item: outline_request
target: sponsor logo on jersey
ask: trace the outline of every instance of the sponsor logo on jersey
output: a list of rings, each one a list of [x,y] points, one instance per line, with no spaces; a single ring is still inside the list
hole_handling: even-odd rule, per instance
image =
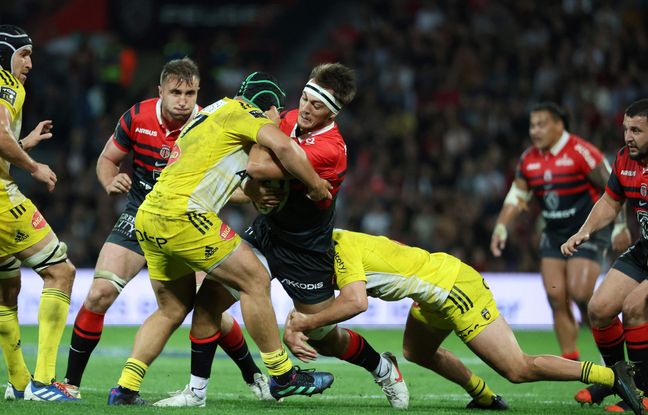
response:
[[[554,211],[558,208],[559,204],[559,196],[556,191],[551,191],[544,194],[544,203],[547,209]]]
[[[207,259],[211,257],[218,249],[217,247],[207,246],[205,246],[205,259]]]
[[[486,320],[490,320],[491,316],[491,314],[487,308],[484,308],[481,312],[482,317]]]
[[[283,284],[292,287],[305,290],[311,290],[320,289],[324,287],[324,283],[323,282],[313,283],[304,283],[291,280],[285,278],[281,280],[282,285]]]
[[[164,144],[161,148],[159,153],[162,158],[166,160],[167,159],[168,159],[171,153],[171,150],[169,146],[165,145]]]
[[[223,223],[222,222],[220,229],[220,237],[224,240],[228,240],[234,237],[235,233],[229,226]]]
[[[636,171],[632,170],[621,170],[620,174],[623,176],[628,176],[632,177],[636,176]]]
[[[213,103],[206,107],[201,111],[203,113],[210,114],[217,110],[221,107],[227,103],[228,102],[222,99],[218,101]]]
[[[576,209],[574,208],[573,208],[565,210],[545,211],[542,212],[542,216],[547,219],[564,219],[569,218],[575,215],[576,213]]]
[[[334,258],[337,272],[344,272],[347,270],[346,269],[344,261],[340,258],[339,254],[336,251]]]
[[[137,133],[139,133],[151,136],[157,136],[157,131],[147,129],[139,127],[137,127],[135,131]]]
[[[172,149],[169,156],[167,165],[171,165],[173,163],[179,158],[181,154],[181,150],[179,146],[175,144]]]
[[[544,173],[543,178],[545,182],[551,182],[553,177],[551,170],[546,170]]]
[[[581,144],[577,144],[573,147],[577,152],[581,154],[590,168],[594,168],[596,166],[596,162],[593,156],[590,151],[586,147]]]
[[[32,227],[37,230],[42,228],[46,226],[46,222],[44,218],[37,209],[33,215],[31,219]]]
[[[1,86],[3,87],[0,87],[0,99],[7,101],[10,105],[14,106],[17,96],[17,95],[16,91],[11,88],[5,86]]]
[[[15,241],[16,243],[21,242],[25,240],[30,236],[26,234],[19,230],[16,233],[15,237]]]
[[[534,163],[531,163],[527,165],[527,170],[537,170],[541,168],[541,164],[538,162]]]
[[[572,159],[565,154],[560,158],[555,161],[556,166],[572,166],[575,164],[573,159]]]

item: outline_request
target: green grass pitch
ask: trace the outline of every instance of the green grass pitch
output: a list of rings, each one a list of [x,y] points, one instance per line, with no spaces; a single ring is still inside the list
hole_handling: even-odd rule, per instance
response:
[[[280,403],[256,401],[242,380],[237,368],[220,349],[213,367],[206,408],[108,407],[106,403],[109,389],[115,385],[130,350],[136,327],[120,327],[108,326],[105,330],[101,341],[91,359],[83,380],[82,403],[0,402],[0,414],[59,414],[63,415],[126,414],[184,414],[207,413],[242,414],[256,413],[281,414],[375,414],[394,413],[380,389],[363,369],[329,358],[321,358],[313,365],[301,365],[333,372],[336,379],[332,387],[323,394],[310,397],[290,397]],[[573,399],[573,394],[583,386],[578,382],[540,382],[517,385],[509,383],[480,361],[452,334],[443,345],[455,353],[475,372],[486,379],[489,385],[509,402],[512,414],[603,414],[603,409],[597,406],[581,408]],[[418,366],[404,361],[401,350],[402,329],[358,329],[378,351],[392,351],[398,356],[402,373],[409,387],[411,396],[409,413],[467,414],[475,412],[464,408],[470,398],[461,388]],[[189,380],[189,352],[188,329],[182,328],[172,337],[163,354],[150,368],[142,386],[142,396],[151,403],[166,396],[166,392],[181,389]],[[531,354],[558,353],[558,346],[551,331],[517,331],[516,334],[524,350]],[[33,371],[37,338],[37,327],[22,327],[23,345],[28,365]],[[582,330],[579,341],[582,358],[599,362],[599,358],[589,332]],[[70,331],[68,326],[64,335],[57,363],[57,377],[64,377]],[[6,369],[3,361],[0,365],[0,382],[6,382]],[[612,404],[616,399],[609,397],[606,403]],[[263,365],[255,352],[258,366]]]

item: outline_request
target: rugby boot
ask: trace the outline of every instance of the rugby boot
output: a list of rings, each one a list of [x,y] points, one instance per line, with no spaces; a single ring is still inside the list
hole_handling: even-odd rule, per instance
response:
[[[614,391],[628,406],[636,415],[642,415],[644,412],[644,407],[642,401],[642,393],[637,388],[633,377],[635,372],[633,364],[624,361],[616,363],[611,367],[615,375],[614,385],[613,387]]]
[[[609,405],[604,408],[605,412],[615,412],[619,413],[628,412],[628,413],[632,412],[632,409],[625,403],[626,402],[620,401],[613,405]],[[642,398],[642,404],[644,408],[644,410],[648,410],[648,398]]]
[[[472,409],[495,410],[508,410],[509,407],[506,401],[499,395],[494,395],[493,399],[491,404],[487,406],[484,406],[480,404],[474,399],[470,401],[466,407],[468,409]]]
[[[578,391],[574,398],[578,402],[583,406],[585,404],[595,405],[600,405],[606,397],[614,394],[613,389],[606,386],[597,384],[594,384],[589,386]]]
[[[24,391],[17,390],[9,381],[7,385],[5,392],[4,399],[8,401],[19,400],[23,400],[24,398]]]
[[[318,372],[313,369],[303,370],[298,366],[294,366],[292,370],[291,379],[288,383],[282,385],[278,384],[275,377],[271,377],[270,382],[270,393],[276,400],[293,395],[303,395],[310,396],[314,394],[321,393],[326,389],[330,387],[334,380],[333,374],[326,372]]]
[[[69,394],[65,387],[60,382],[54,382],[48,385],[32,380],[27,386],[24,393],[24,399],[27,400],[51,402],[76,402],[80,400]]]
[[[206,407],[206,397],[200,397],[196,395],[193,389],[187,384],[184,389],[169,393],[170,397],[165,399],[160,400],[154,403],[153,406],[162,407]]]
[[[376,384],[380,385],[390,404],[393,408],[400,409],[407,409],[409,404],[409,392],[407,386],[399,369],[396,358],[391,352],[386,352],[381,354],[389,363],[389,369],[386,375],[380,378],[375,377]]]
[[[254,383],[247,384],[251,391],[258,400],[274,400],[274,398],[270,392],[269,385],[269,380],[264,374],[260,373],[256,373],[253,375]]]
[[[108,405],[145,405],[148,403],[143,399],[142,399],[138,392],[129,390],[118,386],[119,387],[111,388],[108,399]]]

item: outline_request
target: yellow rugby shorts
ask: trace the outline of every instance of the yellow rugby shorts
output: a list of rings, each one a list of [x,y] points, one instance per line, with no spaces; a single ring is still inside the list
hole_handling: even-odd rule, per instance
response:
[[[138,241],[144,253],[148,266],[150,279],[168,281],[174,280],[196,271],[202,271],[209,272],[227,258],[238,246],[241,242],[240,237],[214,213],[198,213],[194,212],[179,216],[165,216],[138,210],[135,220],[135,230]]]
[[[0,257],[11,255],[22,251],[31,247],[42,240],[51,232],[51,228],[34,204],[28,198],[25,201],[4,212],[0,213]]]
[[[430,305],[415,303],[409,312],[412,316],[434,330],[453,330],[465,343],[469,342],[482,331],[485,327],[496,319],[500,314],[492,294],[484,278],[475,270],[462,262],[457,279],[448,297],[441,307],[435,310]]]

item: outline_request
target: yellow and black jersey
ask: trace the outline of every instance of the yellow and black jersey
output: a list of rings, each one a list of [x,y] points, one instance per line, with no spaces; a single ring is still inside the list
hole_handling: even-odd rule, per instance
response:
[[[422,249],[401,244],[382,236],[375,236],[338,229],[334,229],[333,236],[335,247],[335,274],[337,286],[341,288],[354,281],[365,281],[368,295],[388,301],[395,301],[410,297],[418,303],[427,305],[429,309],[439,308],[445,302],[457,278],[462,262],[454,256],[444,253],[430,253]]]
[[[0,69],[0,104],[6,107],[9,111],[11,122],[10,128],[16,141],[20,138],[20,134],[22,121],[22,109],[25,98],[25,89],[18,79],[9,72],[5,70]],[[0,212],[4,212],[23,202],[25,198],[19,190],[9,173],[10,167],[10,163],[6,160],[0,158]]]
[[[239,100],[224,98],[203,109],[182,131],[171,152],[167,166],[162,172],[157,182],[139,209],[165,216],[176,216],[191,212],[218,212],[228,200],[245,175],[249,150],[256,141],[257,133],[262,126],[273,123],[259,109]]]

